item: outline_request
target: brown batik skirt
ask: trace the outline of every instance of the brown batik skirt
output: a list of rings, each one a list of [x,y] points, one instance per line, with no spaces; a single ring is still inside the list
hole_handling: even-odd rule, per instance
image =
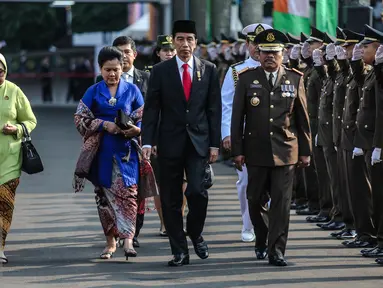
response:
[[[11,225],[14,209],[15,197],[16,188],[18,187],[19,183],[19,178],[11,180],[1,185],[0,186],[0,239],[1,243],[0,244],[3,251],[5,246],[5,242]]]

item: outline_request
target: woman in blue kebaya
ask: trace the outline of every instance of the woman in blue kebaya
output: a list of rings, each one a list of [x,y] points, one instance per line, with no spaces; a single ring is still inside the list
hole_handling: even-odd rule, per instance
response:
[[[80,102],[75,115],[75,123],[78,130],[83,137],[84,142],[75,172],[75,192],[81,191],[83,187],[83,180],[87,179],[95,185],[96,200],[100,219],[106,238],[106,246],[100,256],[101,260],[111,258],[116,250],[116,238],[124,239],[124,249],[126,257],[135,257],[137,254],[133,247],[132,240],[134,236],[137,211],[137,201],[140,172],[140,152],[139,139],[144,100],[136,85],[120,80],[122,72],[123,55],[116,47],[105,47],[99,52],[98,60],[103,80],[88,89]],[[133,120],[134,124],[127,130],[121,130],[114,122],[120,109]]]

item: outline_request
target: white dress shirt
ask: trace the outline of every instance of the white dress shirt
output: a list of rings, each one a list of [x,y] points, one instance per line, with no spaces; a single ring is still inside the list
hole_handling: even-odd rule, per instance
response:
[[[133,65],[130,70],[128,72],[124,72],[122,73],[122,77],[125,81],[129,83],[133,83],[134,81],[134,71],[135,67]]]
[[[186,63],[184,62],[176,55],[177,66],[178,66],[181,81],[182,83],[183,78],[183,74],[184,70],[182,66]],[[191,79],[192,82],[193,80],[193,75],[194,61],[194,57],[192,56],[186,64],[188,64],[188,69]]]
[[[222,105],[222,114],[221,133],[222,139],[223,139],[230,135],[232,110],[232,105],[235,92],[235,83],[233,77],[233,69],[234,68],[230,67],[227,72],[225,76],[223,84],[221,89]],[[239,72],[245,68],[250,67],[248,68],[256,67],[260,66],[260,62],[257,61],[250,57],[242,63],[234,66],[235,70]]]
[[[267,80],[268,81],[269,81],[270,73],[274,74],[273,75],[273,80],[272,78],[273,83],[273,87],[275,84],[277,79],[278,73],[278,71],[273,72],[269,72],[265,71],[266,76]]]

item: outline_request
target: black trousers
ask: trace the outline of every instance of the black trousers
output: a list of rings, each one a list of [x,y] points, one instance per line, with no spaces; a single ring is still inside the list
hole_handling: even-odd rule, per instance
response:
[[[188,138],[183,155],[178,158],[167,158],[163,157],[159,153],[160,183],[160,196],[165,227],[169,237],[172,254],[188,253],[188,246],[186,237],[183,228],[182,206],[183,198],[182,186],[185,170],[188,181],[188,185],[185,194],[187,200],[189,211],[187,217],[187,230],[191,239],[197,239],[202,233],[206,218],[208,201],[208,194],[203,185],[203,181],[205,174],[205,167],[207,163],[207,159],[198,154],[189,138]]]
[[[373,220],[377,233],[378,246],[383,249],[383,182],[383,166],[382,162],[375,164],[371,167],[372,188],[373,216]]]
[[[284,256],[288,235],[292,190],[295,171],[295,166],[293,165],[274,167],[264,167],[247,165],[248,173],[248,179],[247,196],[248,200],[250,217],[255,228],[256,236],[256,247],[261,248],[268,246],[269,255],[272,256],[280,253]],[[264,204],[265,195],[269,192],[271,199],[271,205],[268,211]]]
[[[139,235],[144,223],[144,219],[145,215],[144,213],[140,214],[137,213],[136,220],[136,227],[135,236],[133,237],[138,238]]]
[[[351,206],[347,203],[347,198],[342,201],[342,209],[344,221],[346,223],[346,227],[350,226],[351,218],[353,215],[354,224],[358,237],[364,240],[369,240],[375,232],[372,221],[372,203],[370,175],[370,172],[366,163],[367,159],[367,155],[354,157],[352,160],[352,151],[343,150],[344,159],[347,171],[347,180],[348,190],[350,194]]]
[[[308,200],[306,190],[306,186],[307,188],[304,168],[302,168],[296,167],[295,175],[294,177],[293,192],[292,199],[295,203],[299,205],[306,204]]]
[[[315,165],[314,167],[311,165],[305,169],[309,171],[314,168],[317,176],[317,189],[320,214],[322,216],[329,216],[332,208],[332,203],[330,182],[329,175],[328,176],[326,161],[323,149],[323,147],[319,146],[313,146],[313,158]],[[315,177],[313,176],[309,179],[307,179],[308,187],[312,186],[311,178]]]
[[[324,157],[326,163],[327,173],[330,185],[330,193],[323,195],[323,201],[329,206],[330,202],[332,204],[331,211],[331,218],[337,221],[341,220],[341,211],[339,203],[339,195],[341,187],[343,188],[344,184],[344,178],[339,176],[339,171],[338,158],[338,154],[334,147],[330,146],[331,147],[323,147],[323,151]]]

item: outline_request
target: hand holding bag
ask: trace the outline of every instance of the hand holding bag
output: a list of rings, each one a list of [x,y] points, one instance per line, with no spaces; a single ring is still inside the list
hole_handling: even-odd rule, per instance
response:
[[[43,171],[44,169],[41,159],[36,149],[32,143],[31,138],[26,127],[23,123],[19,124],[22,126],[23,132],[23,136],[21,145],[22,155],[22,168],[21,166],[22,171],[28,174],[35,174]]]

